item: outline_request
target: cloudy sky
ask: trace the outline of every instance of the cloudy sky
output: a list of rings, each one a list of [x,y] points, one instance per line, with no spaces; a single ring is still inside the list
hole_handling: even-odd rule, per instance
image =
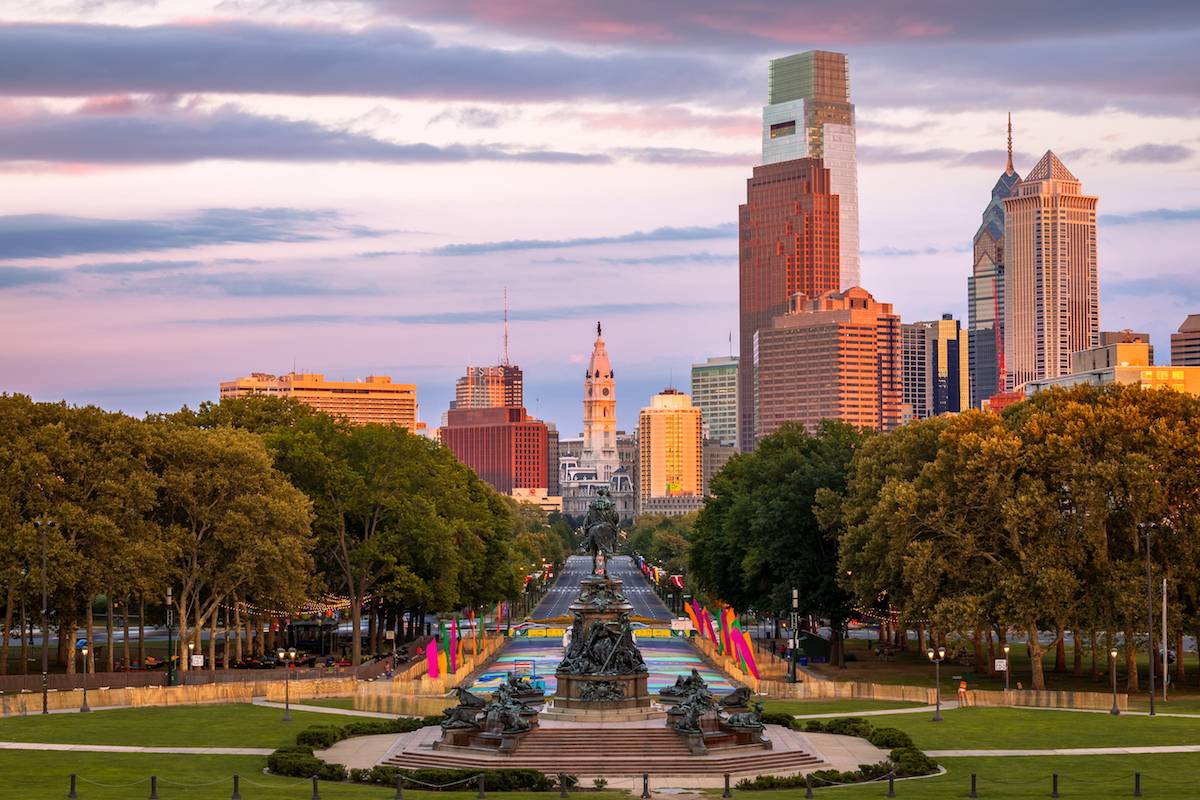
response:
[[[812,48],[847,51],[858,118],[864,285],[908,320],[964,314],[970,241],[1003,161],[1005,113],[1013,111],[1019,173],[1052,148],[1100,200],[1101,325],[1149,331],[1164,360],[1170,331],[1200,307],[1200,277],[1194,256],[1200,221],[1200,3],[1182,2],[862,0],[839,4],[792,0],[359,0],[5,0],[0,15],[0,389],[141,413],[214,399],[218,381],[253,371],[307,370],[345,379],[380,373],[417,384],[423,418],[436,425],[464,366],[500,357],[502,292],[509,287],[512,359],[526,369],[527,405],[571,436],[580,428],[582,370],[596,319],[602,319],[617,375],[620,422],[630,429],[648,395],[671,382],[686,388],[690,363],[727,352],[737,318],[735,212],[757,152],[768,59]]]

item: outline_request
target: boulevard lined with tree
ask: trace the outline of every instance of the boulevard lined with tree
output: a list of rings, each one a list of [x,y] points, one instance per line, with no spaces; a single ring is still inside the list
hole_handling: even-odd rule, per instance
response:
[[[700,513],[690,543],[690,579],[697,590],[739,608],[787,615],[792,587],[799,588],[799,612],[830,621],[834,663],[842,659],[841,637],[850,616],[860,611],[884,619],[886,633],[897,647],[907,647],[907,631],[915,631],[918,649],[955,640],[974,651],[974,663],[989,674],[1012,631],[1029,647],[1031,689],[1046,688],[1047,658],[1054,656],[1054,671],[1095,678],[1108,669],[1110,647],[1125,663],[1127,690],[1139,690],[1138,653],[1148,652],[1147,546],[1155,616],[1163,578],[1167,583],[1169,648],[1178,655],[1171,667],[1178,684],[1184,681],[1183,636],[1200,634],[1200,399],[1175,391],[1110,385],[1043,392],[996,415],[977,411],[909,423],[889,433],[874,434],[827,421],[814,434],[792,425],[764,439],[754,453],[735,457],[714,480],[713,495]],[[1074,642],[1072,663],[1066,663],[1067,634]],[[1150,656],[1158,675],[1164,674],[1160,657]],[[1161,648],[1155,618],[1154,650]]]
[[[46,585],[49,626],[59,641],[51,662],[73,673],[78,667],[71,649],[77,637],[94,640],[98,609],[107,633],[100,663],[90,647],[88,671],[146,662],[145,625],[165,619],[164,600],[170,587],[179,637],[180,668],[187,669],[188,642],[212,664],[273,651],[280,618],[320,607],[327,595],[341,595],[353,631],[368,614],[367,641],[378,651],[384,632],[408,617],[402,637],[417,636],[425,613],[484,607],[519,596],[529,565],[561,559],[567,546],[560,524],[551,526],[542,512],[498,495],[438,444],[394,426],[351,426],[287,399],[250,397],[140,420],[94,408],[35,402],[21,395],[0,395],[0,597],[4,610],[0,640],[0,675],[8,671],[13,657],[22,673],[39,660],[33,638],[41,626],[43,577]],[[350,636],[352,662],[363,660],[361,637]]]

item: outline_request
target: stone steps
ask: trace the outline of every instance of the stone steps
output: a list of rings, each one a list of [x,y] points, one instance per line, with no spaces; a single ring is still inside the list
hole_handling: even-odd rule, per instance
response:
[[[644,772],[661,775],[696,774],[733,774],[792,773],[812,770],[826,766],[821,759],[801,748],[791,739],[775,744],[777,749],[767,750],[754,744],[715,749],[703,756],[691,756],[684,741],[675,731],[660,729],[606,729],[579,730],[542,728],[525,737],[512,755],[502,756],[492,752],[463,748],[407,747],[392,755],[384,763],[405,768],[432,767],[479,769],[512,768],[531,768],[550,774],[565,772],[580,775],[639,775]]]

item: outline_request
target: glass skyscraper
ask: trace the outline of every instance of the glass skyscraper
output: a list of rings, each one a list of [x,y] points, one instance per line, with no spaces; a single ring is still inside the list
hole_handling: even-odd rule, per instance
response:
[[[830,192],[839,197],[840,237],[840,290],[860,284],[858,190],[854,107],[850,100],[847,56],[841,52],[810,51],[769,61],[769,104],[763,108],[762,163],[769,164],[803,158],[819,158],[830,172]]]

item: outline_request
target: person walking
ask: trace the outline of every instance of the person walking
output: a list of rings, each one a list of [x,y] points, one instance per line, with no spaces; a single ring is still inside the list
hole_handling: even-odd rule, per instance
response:
[[[959,681],[958,692],[959,707],[966,707],[968,704],[968,697],[967,693],[968,685],[965,676]]]

